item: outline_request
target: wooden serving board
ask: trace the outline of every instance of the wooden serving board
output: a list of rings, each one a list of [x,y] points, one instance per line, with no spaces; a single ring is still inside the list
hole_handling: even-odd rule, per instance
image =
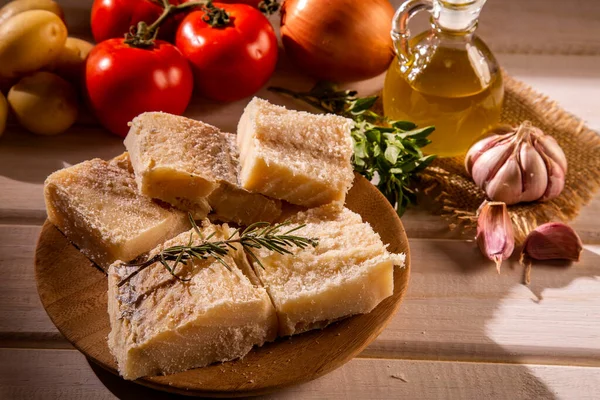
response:
[[[361,215],[364,221],[369,222],[392,252],[404,252],[406,256],[406,268],[396,267],[394,273],[394,294],[382,302],[369,314],[355,316],[333,324],[324,329],[309,332],[289,338],[279,338],[274,342],[253,350],[241,360],[216,364],[171,375],[137,379],[137,383],[164,391],[188,395],[217,397],[259,395],[317,378],[339,367],[357,355],[381,333],[397,309],[406,291],[410,269],[410,258],[408,242],[402,223],[385,198],[363,177],[356,175],[354,184],[347,197],[346,206]],[[43,306],[58,329],[73,345],[95,363],[117,375],[117,366],[107,346],[107,336],[110,330],[107,308],[107,276],[85,257],[47,220],[41,231],[36,251],[35,268],[38,290]]]

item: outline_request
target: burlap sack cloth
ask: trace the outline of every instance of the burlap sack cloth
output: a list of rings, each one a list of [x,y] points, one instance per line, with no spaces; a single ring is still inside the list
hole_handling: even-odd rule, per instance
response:
[[[568,165],[565,187],[560,196],[550,201],[519,204],[508,207],[512,219],[516,241],[520,244],[530,231],[541,224],[551,221],[569,221],[577,215],[582,207],[592,199],[594,193],[600,186],[600,135],[585,126],[581,120],[558,107],[555,102],[536,92],[529,86],[504,74],[505,96],[501,122],[516,125],[525,120],[529,120],[543,131],[556,139],[566,154]],[[465,235],[473,236],[476,226],[476,211],[486,197],[484,192],[475,185],[464,169],[464,157],[436,159],[432,165],[420,175],[417,187],[420,191],[437,195],[436,202],[442,206],[435,211],[447,219],[451,228],[463,229]]]

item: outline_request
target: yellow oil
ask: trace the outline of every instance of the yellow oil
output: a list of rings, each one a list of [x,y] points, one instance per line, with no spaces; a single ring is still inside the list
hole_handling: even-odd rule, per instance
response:
[[[413,48],[415,59],[411,65],[403,68],[396,58],[387,72],[383,93],[384,114],[394,120],[409,120],[420,126],[434,125],[436,129],[430,136],[432,143],[424,148],[424,152],[444,157],[457,156],[465,153],[474,142],[487,130],[497,124],[500,118],[503,96],[503,82],[495,60],[483,42],[476,38],[474,42],[463,45],[442,46],[439,42],[433,41],[424,36],[414,38],[416,42],[424,43]]]

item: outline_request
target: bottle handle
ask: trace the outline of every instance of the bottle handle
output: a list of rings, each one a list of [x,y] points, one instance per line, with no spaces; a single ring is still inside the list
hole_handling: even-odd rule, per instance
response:
[[[410,32],[408,28],[408,24],[411,18],[417,13],[424,10],[431,12],[433,9],[433,5],[432,0],[410,0],[405,2],[399,7],[394,16],[393,19],[391,35],[394,45],[395,51],[402,64],[409,65],[414,58],[409,46]]]

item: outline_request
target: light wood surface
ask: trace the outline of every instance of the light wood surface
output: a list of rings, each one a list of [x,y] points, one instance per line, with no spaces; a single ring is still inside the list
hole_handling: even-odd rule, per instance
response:
[[[346,207],[359,214],[380,236],[391,252],[406,254],[405,268],[396,267],[394,271],[394,294],[383,301],[370,313],[355,316],[323,328],[288,338],[281,338],[262,347],[254,349],[242,359],[191,370],[162,377],[141,378],[135,382],[168,392],[210,396],[234,396],[262,394],[314,379],[341,366],[359,353],[381,333],[398,308],[407,289],[410,267],[410,254],[407,238],[399,218],[384,196],[362,176],[356,174],[353,186],[347,195]],[[116,374],[117,367],[106,341],[110,328],[107,310],[107,279],[105,273],[95,266],[47,220],[42,228],[36,249],[35,262],[35,276],[40,299],[50,318],[65,338],[94,362]]]
[[[42,224],[46,218],[43,196],[43,181],[52,171],[95,157],[108,159],[120,154],[125,150],[121,139],[107,133],[96,126],[80,126],[56,137],[43,137],[35,136],[14,125],[0,139],[0,186],[3,190],[3,201],[0,210],[0,222],[11,224]],[[539,91],[549,95],[569,111],[574,112],[593,129],[600,130],[600,114],[597,106],[600,96],[600,55],[591,57],[530,55],[508,55],[500,54],[498,58],[511,74],[531,84]],[[430,238],[464,238],[459,231],[448,231],[448,224],[437,216],[413,207],[402,220],[409,237]],[[188,112],[188,116],[216,125],[226,130],[235,131],[235,126],[246,102],[241,101],[215,107],[197,99]],[[586,243],[600,244],[600,233],[595,222],[600,212],[600,193],[572,224]],[[382,84],[382,77],[355,85],[364,93],[376,93]],[[292,107],[299,107],[298,103],[263,90],[258,94]],[[285,83],[288,71],[284,71],[273,79],[275,85],[301,85],[294,80],[289,84]],[[550,77],[536,76],[537,71],[547,71]],[[571,69],[578,72],[569,78],[567,72]],[[23,166],[23,160],[27,160],[27,164]],[[584,89],[585,95],[579,94]]]
[[[312,382],[275,394],[268,398],[349,399],[368,398],[483,399],[596,399],[600,390],[599,360],[600,346],[600,259],[590,252],[585,252],[582,263],[566,269],[555,266],[534,269],[532,288],[521,286],[519,268],[506,265],[500,277],[478,257],[472,242],[465,241],[458,232],[448,230],[441,218],[413,208],[403,218],[413,256],[412,277],[405,300],[382,334],[355,359],[339,369]],[[90,363],[61,336],[44,311],[36,291],[33,264],[36,240],[46,217],[42,197],[43,180],[53,170],[94,157],[109,158],[122,152],[122,141],[100,130],[85,113],[77,126],[64,135],[48,138],[33,136],[12,125],[0,139],[0,361],[0,398],[5,399],[131,399],[167,398],[163,394],[120,379]],[[600,131],[600,2],[593,0],[570,2],[558,0],[487,0],[478,31],[494,51],[506,71],[554,99],[594,129]],[[245,102],[217,106],[197,99],[187,114],[231,130]],[[572,222],[588,248],[600,250],[600,195]],[[70,31],[88,37],[90,0],[58,0],[66,8]],[[271,84],[305,89],[311,83],[305,78],[287,71],[285,59]],[[352,85],[365,93],[376,93],[381,87],[382,77]],[[261,91],[271,99],[290,105],[294,103]]]
[[[400,399],[495,399],[504,400],[527,399],[559,399],[595,400],[600,389],[600,369],[585,367],[561,367],[541,365],[524,365],[493,363],[452,363],[436,361],[386,360],[357,358],[325,377],[269,395],[257,397],[256,400],[335,399],[368,399],[377,400]],[[131,382],[124,382],[112,374],[89,362],[77,350],[38,350],[0,349],[0,359],[11,359],[11,364],[0,363],[0,397],[10,399],[95,399],[99,400],[120,398],[129,400],[174,399],[184,400],[189,397],[172,395],[146,388]],[[35,375],[35,386],[27,379],[28,375]]]
[[[468,361],[478,359],[512,362],[516,360],[548,364],[562,363],[566,360],[577,365],[597,365],[600,358],[600,350],[597,345],[600,323],[595,280],[599,274],[600,256],[585,250],[580,264],[567,268],[550,265],[534,267],[532,285],[528,288],[520,285],[522,269],[513,261],[504,266],[502,275],[498,276],[490,263],[480,257],[472,242],[441,240],[410,239],[410,247],[415,261],[410,288],[401,308],[395,315],[384,332],[363,352],[365,356],[381,358],[439,359]],[[0,226],[0,232],[9,238],[0,249],[0,259],[4,259],[17,250],[31,252],[13,265],[0,264],[0,272],[5,278],[1,283],[0,330],[0,347],[33,347],[71,348],[69,344],[58,332],[41,307],[36,290],[34,272],[30,265],[35,243],[40,231],[38,227]],[[561,332],[571,338],[556,345],[556,333],[553,329],[557,321],[565,321]],[[464,253],[463,259],[447,260],[450,252]],[[537,321],[535,326],[517,323],[524,318]],[[28,251],[19,245],[23,242],[32,243]]]

